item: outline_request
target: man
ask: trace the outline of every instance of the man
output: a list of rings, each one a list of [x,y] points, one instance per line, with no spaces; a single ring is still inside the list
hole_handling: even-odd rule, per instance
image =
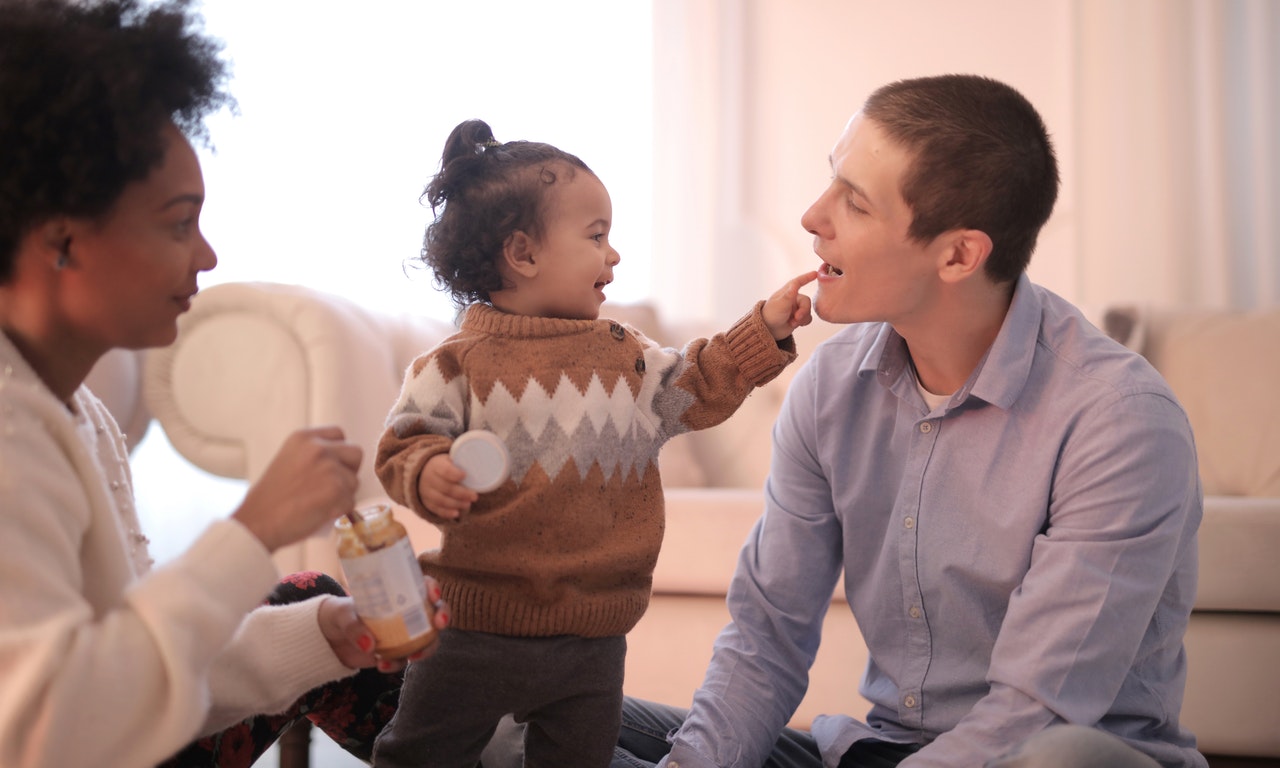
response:
[[[1064,300],[1031,283],[1023,273],[1057,196],[1058,174],[1050,140],[1036,110],[1014,89],[988,78],[953,75],[896,82],[876,91],[848,124],[831,154],[832,182],[801,219],[822,262],[814,308],[821,319],[850,325],[819,347],[794,381],[777,423],[764,513],[746,542],[727,598],[733,621],[718,638],[706,677],[688,713],[629,699],[617,765],[714,766],[905,766],[1058,765],[1205,766],[1191,734],[1178,723],[1186,670],[1182,641],[1196,585],[1196,533],[1203,505],[1192,435],[1184,413],[1163,381],[1145,361],[1104,337]],[[871,654],[860,691],[873,705],[864,722],[845,715],[818,717],[810,734],[783,728],[803,697],[833,589],[843,571],[845,592]]]

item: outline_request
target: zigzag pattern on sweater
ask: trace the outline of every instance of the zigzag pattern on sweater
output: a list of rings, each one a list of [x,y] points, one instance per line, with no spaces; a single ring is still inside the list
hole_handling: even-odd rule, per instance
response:
[[[656,387],[645,387],[635,395],[620,376],[611,389],[594,373],[583,392],[564,374],[550,393],[535,379],[529,376],[518,399],[503,381],[496,382],[483,403],[461,375],[446,383],[437,365],[428,365],[418,372],[414,392],[447,393],[428,408],[410,395],[399,412],[429,414],[426,421],[438,424],[469,424],[469,428],[491,430],[506,443],[512,459],[511,476],[518,484],[534,465],[539,465],[549,478],[555,479],[571,458],[578,471],[580,481],[585,479],[593,464],[599,466],[607,481],[616,475],[642,477],[654,463],[661,445],[672,436],[658,427],[695,401],[692,393],[668,390],[665,395],[685,402],[665,402],[655,409]],[[471,393],[464,405],[464,393]]]

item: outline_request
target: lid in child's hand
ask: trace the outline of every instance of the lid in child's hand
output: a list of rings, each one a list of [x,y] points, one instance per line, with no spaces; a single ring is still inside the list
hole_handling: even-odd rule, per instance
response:
[[[482,493],[494,490],[505,482],[509,474],[510,457],[504,442],[495,434],[486,430],[471,430],[460,435],[454,442],[450,450],[450,459],[467,474],[461,484]]]

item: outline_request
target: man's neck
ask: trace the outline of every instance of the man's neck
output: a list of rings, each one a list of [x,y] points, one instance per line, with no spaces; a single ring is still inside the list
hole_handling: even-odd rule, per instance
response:
[[[932,394],[948,395],[960,389],[972,374],[997,337],[1011,303],[1014,284],[993,285],[985,281],[972,281],[982,284],[972,291],[950,293],[938,303],[925,322],[895,328],[905,340],[921,386]]]

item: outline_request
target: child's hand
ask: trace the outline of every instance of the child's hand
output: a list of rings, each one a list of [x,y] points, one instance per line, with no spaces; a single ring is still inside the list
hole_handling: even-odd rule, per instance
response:
[[[780,341],[791,335],[796,328],[812,323],[811,298],[798,292],[800,288],[816,279],[817,271],[810,271],[792,279],[765,301],[762,312],[764,320],[774,338]]]
[[[479,494],[461,484],[466,472],[456,466],[447,454],[439,454],[428,460],[418,478],[418,489],[419,497],[425,507],[433,513],[443,518],[454,520],[459,518],[479,498]]]

